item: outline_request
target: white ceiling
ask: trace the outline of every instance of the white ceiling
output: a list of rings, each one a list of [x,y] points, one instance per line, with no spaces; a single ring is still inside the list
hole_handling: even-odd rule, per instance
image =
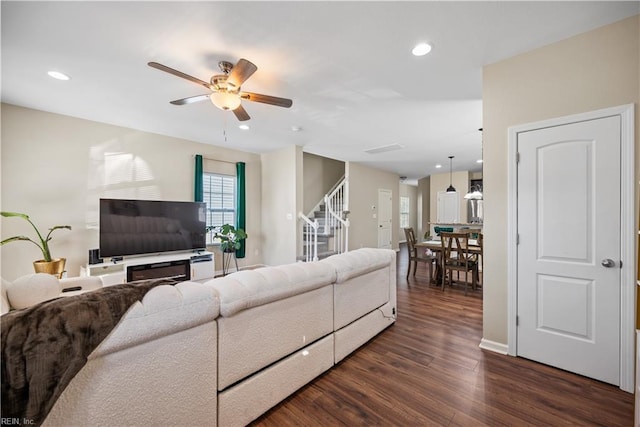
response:
[[[2,102],[43,110],[260,154],[294,144],[303,146],[305,151],[340,160],[359,162],[407,176],[410,182],[435,172],[434,164],[443,163],[442,173],[448,171],[448,155],[454,155],[453,170],[480,170],[476,160],[481,158],[482,94],[482,66],[640,13],[640,2],[480,2],[118,2],[1,2]],[[241,131],[233,114],[219,110],[207,101],[183,106],[171,106],[168,101],[206,93],[201,86],[146,66],[153,60],[206,81],[219,72],[217,62],[224,59],[234,63],[241,57],[256,63],[258,70],[243,86],[244,90],[294,99],[292,108],[287,109],[244,101],[243,105],[251,117],[249,131]],[[425,57],[412,57],[410,50],[420,40],[433,44],[433,51]],[[404,149],[369,155],[364,150],[399,143]],[[59,70],[73,77],[67,83],[48,78],[47,70]],[[292,126],[303,128],[293,133]]]

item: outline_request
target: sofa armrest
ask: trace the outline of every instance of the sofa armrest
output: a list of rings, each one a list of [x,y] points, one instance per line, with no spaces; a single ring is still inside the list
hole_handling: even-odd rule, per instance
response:
[[[395,251],[390,249],[368,248],[361,248],[349,252],[331,256],[319,262],[324,263],[333,267],[336,271],[336,284],[340,284],[346,282],[350,279],[389,266],[395,262]]]

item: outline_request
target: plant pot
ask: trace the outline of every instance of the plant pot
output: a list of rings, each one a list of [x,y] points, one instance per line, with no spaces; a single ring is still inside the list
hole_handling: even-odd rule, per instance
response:
[[[35,273],[44,273],[54,275],[60,279],[64,271],[66,260],[66,258],[53,259],[53,260],[49,262],[42,260],[35,261],[33,262]]]

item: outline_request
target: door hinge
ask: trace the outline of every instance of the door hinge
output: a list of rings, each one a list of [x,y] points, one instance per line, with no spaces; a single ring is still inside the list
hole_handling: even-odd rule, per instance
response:
[[[520,325],[519,324],[519,316],[516,316],[516,326]]]
[[[516,163],[519,163],[520,161],[520,154],[518,151],[516,154]]]
[[[519,232],[516,236],[516,244],[519,245],[520,243],[520,241]]]

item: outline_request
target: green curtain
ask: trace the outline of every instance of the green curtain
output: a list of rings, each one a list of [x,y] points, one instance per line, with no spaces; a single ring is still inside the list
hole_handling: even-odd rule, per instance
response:
[[[203,202],[203,159],[202,155],[195,155],[195,166],[194,189],[194,202]]]
[[[245,162],[238,162],[236,165],[236,180],[237,184],[236,199],[236,229],[242,229],[246,231],[246,204],[245,181]],[[241,248],[236,251],[236,258],[245,258],[245,248],[246,242],[242,241]]]

